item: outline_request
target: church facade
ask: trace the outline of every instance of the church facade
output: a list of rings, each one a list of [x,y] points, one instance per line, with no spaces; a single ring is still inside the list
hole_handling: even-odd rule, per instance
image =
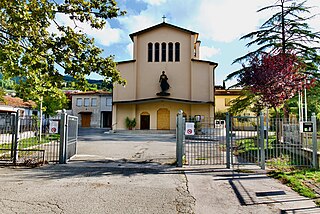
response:
[[[214,62],[199,60],[199,54],[200,42],[198,39],[199,34],[195,32],[170,24],[164,22],[130,35],[133,42],[133,60],[119,62],[117,67],[122,77],[127,80],[127,86],[114,85],[113,96],[112,130],[123,130],[127,129],[125,122],[126,118],[135,119],[137,123],[135,129],[148,130],[172,130],[176,128],[176,116],[179,109],[183,110],[186,117],[195,117],[199,118],[210,117],[214,117],[214,71],[218,64]]]

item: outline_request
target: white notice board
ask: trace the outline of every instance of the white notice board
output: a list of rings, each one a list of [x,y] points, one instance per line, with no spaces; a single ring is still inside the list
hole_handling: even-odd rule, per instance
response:
[[[59,123],[58,121],[49,121],[49,133],[58,133],[58,129]]]
[[[192,122],[186,122],[185,136],[186,135],[194,135],[195,134],[194,129],[194,123]]]

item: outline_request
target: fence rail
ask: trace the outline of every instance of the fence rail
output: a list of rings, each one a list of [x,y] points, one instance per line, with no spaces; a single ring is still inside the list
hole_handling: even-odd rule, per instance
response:
[[[58,133],[50,133],[49,127],[50,121],[42,126],[42,132],[40,132],[39,121],[37,117],[20,117],[18,111],[13,113],[0,113],[0,161],[2,162],[18,164],[19,163],[32,164],[55,163],[59,163],[61,142],[60,141],[60,129]],[[73,129],[69,131],[70,135],[70,143],[72,139],[74,149],[76,149],[77,133],[78,124],[77,117],[72,117],[74,122],[71,121]]]
[[[267,132],[266,133],[265,140],[266,150],[265,148],[266,158],[266,163],[270,166],[276,165],[280,165],[303,166],[312,167],[313,163],[313,159],[312,154],[314,146],[312,140],[312,133],[305,132],[301,132],[300,128],[301,124],[296,120],[272,119],[267,121],[268,125],[266,125]],[[311,121],[311,119],[308,120]]]
[[[258,117],[239,116],[235,117],[231,117],[227,114],[226,120],[214,120],[211,118],[183,118],[183,113],[179,112],[177,120],[177,158],[178,166],[183,164],[192,165],[204,165],[226,164],[228,169],[230,165],[241,164],[253,164],[261,166],[264,169],[266,165],[271,167],[274,166],[288,166],[311,167],[318,168],[319,162],[317,135],[317,122],[314,115],[307,121],[302,123],[295,120],[273,119],[268,119],[262,114]],[[187,130],[187,126],[194,130]]]

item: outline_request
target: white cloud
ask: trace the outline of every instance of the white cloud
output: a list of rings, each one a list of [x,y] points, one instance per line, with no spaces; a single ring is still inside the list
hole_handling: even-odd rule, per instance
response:
[[[209,60],[214,56],[220,53],[221,50],[213,47],[204,46],[200,46],[200,59]]]
[[[85,33],[89,36],[95,39],[95,42],[100,45],[104,46],[108,46],[112,44],[117,43],[121,41],[122,30],[114,28],[111,28],[111,27],[108,22],[106,24],[104,28],[100,30],[92,28],[89,23],[85,23],[77,22],[76,23],[72,20],[67,15],[63,14],[58,14],[56,17],[56,21],[61,25],[68,26],[77,30]],[[54,25],[51,25],[49,29],[50,32],[58,33],[58,32]]]
[[[307,3],[307,5],[309,5],[313,8],[310,8],[311,15],[312,14],[316,14],[316,16],[310,20],[310,27],[313,28],[314,31],[318,31],[319,33],[320,29],[320,9],[319,0],[309,0]]]
[[[130,58],[133,58],[133,43],[129,43],[127,46],[127,51],[130,55]]]
[[[142,1],[148,4],[153,5],[159,5],[165,3],[166,3],[167,0],[140,0],[138,1]]]
[[[162,16],[167,15],[167,22],[182,27],[199,32],[202,38],[213,40],[217,42],[226,42],[228,43],[237,40],[243,35],[255,30],[261,25],[261,22],[266,20],[275,11],[266,11],[257,13],[257,10],[265,6],[274,4],[277,0],[262,0],[258,1],[246,0],[237,1],[231,0],[200,0],[196,1],[192,0],[176,0],[172,1],[160,0],[138,0],[148,3],[147,7],[138,14],[131,15],[129,14],[123,17],[117,18],[127,31],[127,34],[132,33],[162,22]],[[311,26],[319,30],[319,23],[320,16],[317,19],[313,20]],[[317,5],[317,0],[309,0],[308,5]],[[319,7],[317,7],[317,13],[319,13]]]
[[[195,21],[197,26],[199,30],[205,38],[212,39],[216,41],[225,42],[231,42],[235,40],[239,39],[240,36],[252,31],[255,30],[259,23],[260,18],[266,14],[258,14],[257,11],[262,5],[261,1],[244,0],[238,1],[230,0],[218,1],[206,0],[202,0],[199,7]]]
[[[155,24],[155,18],[147,13],[141,12],[143,13],[139,15],[127,16],[122,17],[118,18],[119,22],[127,29],[128,34],[142,30],[151,26]]]

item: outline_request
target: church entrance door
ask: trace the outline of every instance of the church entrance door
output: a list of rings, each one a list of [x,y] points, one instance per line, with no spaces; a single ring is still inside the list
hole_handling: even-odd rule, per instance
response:
[[[150,128],[150,115],[148,114],[141,114],[140,117],[140,129],[143,130],[149,130]]]
[[[170,112],[169,110],[165,108],[162,108],[157,111],[157,129],[160,130],[170,130]]]

